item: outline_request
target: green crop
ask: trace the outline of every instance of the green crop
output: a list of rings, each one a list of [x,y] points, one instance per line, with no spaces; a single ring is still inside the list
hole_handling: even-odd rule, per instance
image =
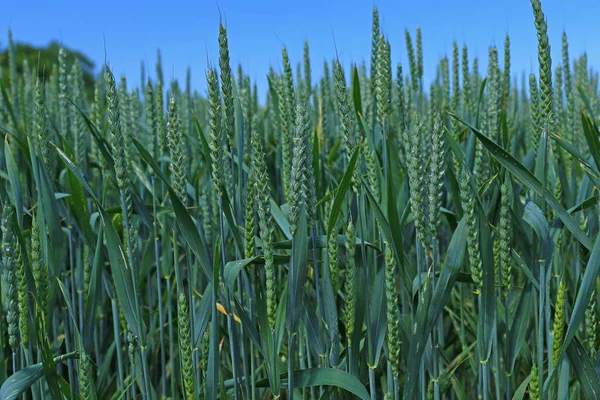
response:
[[[404,32],[408,64],[392,65],[393,50],[376,7],[373,11],[370,59],[345,69],[339,56],[325,61],[320,72],[305,42],[300,60],[283,46],[281,63],[268,70],[268,88],[259,88],[242,66],[232,71],[228,32],[222,23],[214,36],[220,52],[207,71],[188,71],[185,82],[164,82],[161,52],[157,53],[156,80],[141,72],[142,88],[128,88],[136,77],[116,77],[107,63],[86,94],[79,62],[61,50],[46,82],[39,81],[31,65],[18,65],[11,32],[8,37],[8,66],[0,75],[0,241],[0,399],[344,399],[546,399],[598,399],[600,380],[596,367],[600,346],[597,278],[600,271],[600,133],[598,79],[585,54],[573,61],[564,32],[561,58],[552,64],[547,21],[539,0],[532,0],[531,24],[537,29],[539,71],[516,83],[511,68],[511,41],[523,39],[506,35],[503,50],[490,46],[485,76],[465,45],[454,42],[436,64],[423,57],[426,31]],[[206,95],[192,91],[192,72],[207,80]],[[423,82],[432,71],[438,75],[434,82]],[[264,102],[258,103],[258,89],[265,90]]]

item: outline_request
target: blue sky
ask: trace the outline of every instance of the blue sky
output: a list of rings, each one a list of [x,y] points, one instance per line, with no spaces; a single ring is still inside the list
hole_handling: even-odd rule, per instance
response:
[[[107,58],[116,74],[126,74],[131,84],[140,85],[140,62],[145,63],[150,76],[154,76],[157,47],[162,51],[165,79],[175,78],[183,80],[187,66],[192,68],[192,86],[203,94],[206,90],[205,71],[208,59],[215,65],[218,61],[217,37],[220,11],[228,29],[232,67],[236,69],[239,62],[264,93],[266,89],[266,75],[270,65],[280,72],[282,45],[286,45],[293,63],[301,61],[304,39],[310,42],[313,80],[322,75],[323,59],[331,60],[338,51],[345,65],[370,59],[371,9],[376,5],[380,11],[382,30],[391,42],[392,62],[407,64],[403,29],[408,28],[413,34],[417,25],[421,26],[423,36],[425,79],[428,83],[435,75],[435,64],[440,57],[451,53],[453,41],[468,45],[470,56],[479,56],[480,72],[484,74],[489,45],[503,46],[505,34],[510,33],[512,45],[512,72],[520,77],[522,72],[537,72],[537,42],[530,2],[526,0],[495,0],[347,1],[335,0],[265,1],[237,0],[157,1],[153,0],[53,1],[9,0],[2,5],[0,27],[11,27],[15,40],[42,46],[54,38],[89,55],[99,67],[104,61],[106,44]],[[600,0],[543,0],[543,8],[548,21],[554,66],[560,61],[561,35],[565,29],[569,36],[571,57],[587,51],[590,66],[598,66],[600,55],[596,48],[600,30],[597,18],[600,14]],[[6,46],[6,36],[2,35],[0,45]]]

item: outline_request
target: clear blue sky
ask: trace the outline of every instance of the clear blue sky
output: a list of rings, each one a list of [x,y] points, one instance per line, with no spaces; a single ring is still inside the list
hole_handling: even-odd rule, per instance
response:
[[[264,94],[266,87],[266,75],[271,64],[280,72],[282,44],[286,44],[293,64],[302,60],[303,40],[309,40],[314,80],[322,74],[323,59],[333,59],[336,47],[345,65],[369,59],[372,6],[376,5],[380,11],[382,31],[390,39],[393,62],[407,64],[403,29],[408,28],[413,34],[417,25],[421,26],[423,35],[425,78],[428,83],[435,75],[434,65],[440,57],[451,52],[453,40],[469,46],[470,56],[479,56],[480,72],[485,74],[488,46],[495,45],[502,49],[506,32],[510,34],[512,45],[512,69],[514,74],[537,72],[537,42],[530,2],[526,0],[437,0],[406,1],[392,0],[369,1],[315,0],[285,1],[220,0],[172,1],[135,0],[71,1],[8,0],[2,4],[0,27],[12,29],[15,40],[42,46],[54,38],[91,56],[98,68],[103,62],[105,41],[108,60],[116,74],[124,74],[137,86],[140,81],[140,62],[144,62],[151,77],[155,75],[156,48],[162,51],[165,79],[184,79],[186,68],[191,66],[193,87],[202,93],[206,92],[205,73],[208,58],[215,65],[218,61],[218,40],[219,8],[228,29],[232,68],[236,69],[240,62]],[[564,28],[569,34],[571,57],[587,51],[590,66],[598,66],[600,59],[597,44],[600,37],[600,0],[543,0],[543,8],[548,21],[554,66],[560,61],[561,35]],[[5,47],[7,38],[3,34],[0,44]]]

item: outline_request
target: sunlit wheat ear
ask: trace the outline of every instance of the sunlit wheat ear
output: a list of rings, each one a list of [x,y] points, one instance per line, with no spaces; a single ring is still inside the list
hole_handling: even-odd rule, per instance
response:
[[[334,66],[334,76],[337,105],[338,114],[342,132],[344,136],[344,148],[346,156],[349,159],[354,151],[357,144],[357,140],[354,128],[354,120],[351,113],[349,100],[343,68],[339,60],[336,60]],[[359,181],[358,168],[353,177],[353,192],[358,193]]]
[[[3,209],[1,222],[2,242],[2,259],[4,267],[2,275],[6,298],[6,307],[7,311],[5,316],[8,328],[8,338],[9,344],[14,354],[18,354],[19,342],[19,297],[17,285],[18,285],[18,271],[16,250],[15,246],[16,238],[14,231],[14,211],[12,205],[5,203],[1,205]]]
[[[59,103],[60,125],[59,125],[61,137],[69,137],[70,130],[69,125],[70,122],[68,118],[69,109],[68,96],[69,96],[67,83],[68,75],[67,68],[66,51],[61,47],[58,54],[59,76],[58,96],[59,100],[58,105]]]
[[[530,98],[530,107],[532,122],[532,131],[530,136],[529,134],[529,139],[528,148],[533,147],[536,153],[538,148],[539,142],[538,138],[541,133],[542,124],[541,119],[539,99],[539,94],[537,85],[537,81],[534,74],[530,74],[529,78]]]
[[[511,44],[509,36],[507,32],[505,39],[504,48],[504,66],[502,82],[503,92],[503,104],[507,105],[511,89],[511,52],[510,48]]]
[[[81,112],[85,112],[84,89],[83,75],[79,60],[75,60],[71,69],[71,74],[73,83],[71,96],[74,104],[70,104],[71,112],[70,111],[72,128],[73,132],[75,162],[83,167],[87,160],[87,137],[85,129],[85,123]]]
[[[337,223],[328,238],[328,247],[327,245],[329,267],[330,271],[330,277],[332,284],[333,290],[336,294],[338,285],[339,277],[338,252],[338,241],[337,243],[338,234]],[[331,202],[329,212],[330,212],[333,205]]]
[[[82,349],[78,365],[78,378],[80,394],[82,400],[90,400],[96,398],[93,386],[91,364],[89,354],[84,350]]]
[[[457,42],[453,42],[452,61],[452,95],[450,107],[454,112],[460,112],[461,95],[460,80],[460,59],[459,48]],[[452,119],[451,124],[452,128],[452,132],[457,132],[458,128],[456,119]]]
[[[566,127],[567,139],[576,145],[575,110],[575,101],[573,91],[573,87],[571,67],[571,61],[569,57],[569,52],[567,34],[563,30],[562,41],[562,57],[564,77],[563,81],[564,83],[564,90],[567,104],[566,115]]]
[[[476,56],[473,60],[472,69],[472,75],[471,73],[473,93],[477,93],[479,91],[481,83],[481,78],[479,74],[479,61],[477,57]]]
[[[287,104],[288,109],[292,112],[292,115],[294,115],[296,104],[296,96],[293,79],[292,69],[287,49],[284,45],[282,48],[282,55],[284,71],[284,79],[285,97]],[[295,129],[294,122],[291,118],[290,123],[293,131]]]
[[[269,178],[265,161],[266,157],[257,134],[253,131],[253,143],[254,149],[253,168],[255,191],[254,195],[256,198],[257,208],[264,261],[267,297],[267,313],[269,324],[273,332],[275,328],[277,303],[277,291],[275,277],[274,252],[273,241],[273,228],[274,224],[271,212],[271,200]]]
[[[296,126],[296,134],[301,137],[305,144],[303,159],[304,166],[305,192],[305,199],[307,210],[307,215],[310,226],[314,226],[317,221],[317,211],[316,184],[313,165],[313,138],[309,115],[305,104],[299,102],[296,109],[297,110],[295,126]]]
[[[219,93],[217,73],[214,69],[208,69],[207,74],[209,101],[209,118],[210,140],[209,144],[212,167],[212,179],[213,189],[219,198],[221,198],[224,190],[223,173],[224,156],[223,151],[225,143],[220,124],[221,116],[220,112],[221,108],[221,98]]]
[[[310,58],[310,54],[308,41],[305,41],[303,51],[304,72],[305,88],[304,101],[308,103],[310,100],[312,92],[312,78]]]
[[[352,337],[354,330],[356,307],[356,283],[357,276],[355,256],[355,244],[356,240],[354,224],[353,224],[351,219],[347,225],[345,233],[346,239],[345,245],[346,251],[346,266],[345,289],[345,300],[346,298],[344,313],[348,346],[352,346]]]
[[[472,279],[475,287],[474,292],[477,296],[481,294],[483,274],[481,257],[479,247],[479,235],[475,213],[476,203],[475,205],[474,194],[471,188],[469,174],[463,170],[460,177],[460,194],[463,212],[466,219],[468,233],[467,240],[467,247],[469,259],[469,265]]]
[[[290,191],[289,184],[291,167],[292,153],[292,140],[293,134],[290,122],[292,117],[288,105],[286,97],[285,82],[281,76],[277,76],[273,74],[273,79],[272,83],[276,86],[276,90],[278,98],[278,103],[279,121],[281,125],[281,147],[282,169],[281,173],[284,187],[284,194],[287,200]]]
[[[434,124],[432,136],[432,149],[429,164],[430,165],[429,172],[428,192],[429,208],[429,225],[432,238],[437,235],[437,228],[440,223],[440,219],[445,170],[445,137],[442,117],[437,113],[434,117]]]
[[[512,284],[512,265],[513,261],[511,255],[511,251],[510,244],[512,231],[510,211],[511,201],[510,195],[511,197],[510,189],[511,183],[509,174],[506,174],[504,181],[501,187],[501,204],[499,230],[499,255],[501,280],[503,296],[506,298],[510,292]]]
[[[127,162],[125,156],[125,147],[122,129],[119,102],[115,79],[109,67],[107,65],[105,74],[106,86],[106,92],[108,119],[108,124],[110,135],[110,142],[115,165],[115,169],[118,187],[122,190],[127,187]]]
[[[103,74],[101,73],[94,86],[94,99],[90,107],[90,118],[96,128],[101,132],[103,131],[104,112],[103,107],[103,99],[104,97],[102,92],[103,88],[103,80],[102,78]],[[101,171],[105,171],[106,167],[105,164],[105,160],[95,140],[91,140],[90,152],[92,161],[97,163]]]
[[[201,371],[202,377],[202,383],[203,391],[206,392],[206,386],[208,367],[209,353],[210,331],[211,327],[209,322],[206,327],[201,339],[200,346],[201,357],[200,359],[199,366]]]
[[[55,166],[54,165],[52,155],[53,151],[50,147],[51,145],[48,140],[47,120],[46,113],[44,109],[44,93],[41,82],[40,84],[39,80],[36,84],[34,117],[33,134],[34,143],[37,143],[37,147],[43,164],[46,168],[50,176],[52,177]]]
[[[186,203],[186,197],[187,181],[185,173],[185,154],[182,147],[183,145],[183,137],[181,130],[175,97],[172,95],[169,101],[167,130],[168,148],[169,146],[171,160],[170,167],[172,174],[172,181],[173,187],[180,201],[185,205]]]
[[[213,242],[213,205],[211,201],[212,197],[212,191],[207,191],[200,196],[200,201],[202,220],[202,225],[204,236],[205,241],[207,246],[211,246]],[[209,184],[206,186],[210,186],[210,182]]]
[[[296,110],[296,124],[297,128],[293,140],[292,152],[293,154],[290,177],[290,191],[288,201],[290,208],[289,218],[290,224],[290,233],[295,236],[298,220],[298,215],[302,206],[306,207],[308,200],[307,164],[308,160],[307,155],[308,150],[307,145],[308,134],[305,122],[305,109],[299,104]]]
[[[538,56],[539,68],[540,90],[540,117],[541,127],[548,131],[553,131],[554,117],[552,74],[552,65],[549,40],[547,32],[547,25],[543,11],[539,0],[531,0],[537,33],[538,41]]]
[[[389,355],[389,362],[391,363],[393,374],[397,378],[400,372],[400,321],[398,313],[398,295],[396,287],[395,264],[393,253],[389,243],[385,242],[385,286],[387,305],[387,343]]]
[[[380,200],[380,187],[378,179],[378,175],[376,161],[376,156],[375,151],[368,146],[362,147],[362,151],[367,167],[367,172],[369,187],[376,201],[379,202]]]
[[[410,189],[410,202],[412,211],[415,218],[415,227],[419,238],[427,247],[430,229],[428,227],[428,208],[427,203],[428,197],[426,193],[427,186],[425,168],[426,163],[422,155],[421,130],[425,128],[419,123],[413,129],[410,134],[410,145],[409,149],[407,170]]]
[[[361,68],[361,73],[360,77],[361,83],[361,96],[363,100],[364,110],[370,130],[374,129],[377,122],[377,83],[378,79],[377,77],[380,64],[378,59],[379,55],[381,38],[379,14],[378,9],[374,6],[372,16],[371,47],[370,70],[370,74],[367,78],[366,66],[365,62]]]
[[[166,140],[164,114],[164,102],[163,87],[160,79],[156,87],[156,131],[157,151],[156,155],[158,160],[165,154],[167,149]]]
[[[22,346],[27,347],[29,344],[29,321],[30,317],[29,308],[29,292],[26,273],[25,261],[23,255],[23,250],[19,241],[15,235],[15,250],[17,274],[18,312],[19,314],[19,328]]]
[[[422,37],[421,30],[420,26],[416,26],[416,49],[417,75],[419,79],[422,79],[424,70],[423,63],[423,54]]]
[[[468,49],[466,45],[463,45],[462,52],[462,85],[463,101],[464,111],[468,114],[471,110],[471,84],[472,80],[469,71],[469,66]]]
[[[398,131],[397,138],[398,142],[404,146],[405,139],[406,123],[406,115],[405,92],[403,70],[402,64],[398,63],[397,65],[396,80],[397,102],[398,122],[397,133]]]
[[[441,75],[441,88],[439,84],[435,84],[434,88],[434,92],[438,92],[439,99],[437,104],[435,103],[431,104],[432,116],[434,112],[439,112],[439,110],[447,110],[451,106],[450,97],[450,62],[447,56],[445,56],[440,60],[438,68]],[[432,100],[435,98],[430,93]]]
[[[153,157],[156,161],[158,159],[157,154],[156,140],[157,124],[157,114],[155,100],[154,88],[152,83],[149,79],[145,88],[144,94],[145,112],[145,118],[148,129],[147,139],[148,147],[149,152]]]
[[[391,106],[391,70],[390,49],[389,44],[382,35],[379,40],[379,44],[377,60],[378,62],[375,79],[376,81],[375,89],[376,107],[376,122],[381,129],[384,129],[385,123],[389,117]]]
[[[417,61],[415,57],[414,49],[412,39],[408,30],[405,30],[405,37],[406,47],[408,54],[409,64],[410,68],[411,86],[413,93],[417,91],[419,87],[419,81]]]
[[[194,399],[194,387],[192,351],[192,347],[190,333],[190,327],[189,314],[186,295],[182,292],[178,295],[177,304],[178,332],[179,347],[181,360],[182,378],[182,386],[185,391],[186,397],[188,399]]]
[[[254,166],[251,157],[249,167],[250,169],[248,175],[246,192],[245,216],[244,223],[245,221],[244,238],[244,257],[247,258],[254,256],[255,252],[255,242],[256,228],[255,219],[256,211],[255,188],[255,177],[253,172]]]
[[[591,295],[590,301],[587,306],[585,312],[585,321],[587,341],[587,348],[591,359],[596,359],[597,349],[596,347],[597,339],[598,321],[597,310],[596,291],[594,290]]]
[[[556,366],[558,362],[558,357],[560,353],[564,336],[565,315],[566,299],[566,295],[567,289],[563,280],[561,277],[556,298],[556,306],[554,316],[552,333],[553,337],[553,344],[552,349],[553,353],[553,366]]]
[[[495,46],[490,47],[488,52],[489,56],[488,61],[488,78],[487,76],[488,84],[487,110],[486,119],[486,131],[489,136],[495,139],[498,137],[498,128],[501,92],[499,71],[498,62],[498,52]]]
[[[379,45],[380,41],[380,26],[379,13],[377,7],[374,7],[372,13],[372,22],[371,45],[371,62],[370,64],[371,78],[369,82],[370,84],[370,90],[371,96],[375,96],[376,84],[375,74],[378,68]]]
[[[529,396],[531,400],[540,400],[540,381],[539,379],[537,367],[535,363],[533,363],[531,370],[531,379],[528,386],[529,390]]]
[[[219,29],[219,61],[220,75],[223,103],[223,116],[222,127],[226,137],[225,148],[230,150],[233,153],[235,131],[234,100],[233,95],[233,79],[230,64],[230,59],[227,32],[225,26],[221,23]],[[223,169],[224,173],[223,175],[225,186],[229,193],[233,194],[233,174],[231,162],[223,162]],[[233,158],[233,154],[231,156]]]

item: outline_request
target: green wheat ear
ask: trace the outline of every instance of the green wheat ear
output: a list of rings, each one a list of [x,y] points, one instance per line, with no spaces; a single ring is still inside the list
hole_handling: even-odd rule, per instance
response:
[[[530,74],[529,78],[530,98],[530,104],[533,132],[529,137],[530,143],[533,147],[537,154],[537,148],[539,144],[538,136],[541,132],[541,121],[539,99],[539,93],[537,85],[537,81],[534,74]]]
[[[298,220],[298,214],[302,206],[307,207],[309,201],[308,184],[308,145],[309,139],[305,111],[304,107],[298,103],[296,110],[296,131],[293,140],[293,156],[290,177],[290,191],[288,201],[290,208],[289,218],[290,224],[290,233],[295,236]]]
[[[164,101],[162,81],[158,80],[156,88],[156,127],[157,155],[158,160],[165,154],[166,150],[166,136],[165,132],[164,109]]]
[[[445,169],[445,137],[443,123],[441,116],[437,112],[434,118],[434,124],[432,138],[432,147],[430,161],[429,179],[428,186],[429,191],[428,195],[429,205],[429,219],[430,229],[432,237],[436,236],[437,228],[440,222],[440,215],[441,211]]]
[[[396,80],[397,94],[396,104],[398,117],[397,140],[404,146],[405,139],[404,137],[406,129],[406,114],[405,95],[404,84],[403,69],[402,64],[398,63],[397,66]]]
[[[466,221],[468,231],[467,240],[467,247],[469,258],[470,273],[475,286],[474,294],[481,295],[482,282],[483,274],[481,257],[479,249],[479,245],[477,223],[475,213],[475,209],[476,205],[470,183],[470,179],[468,173],[463,169],[460,179],[460,194],[463,211]]]
[[[212,166],[212,178],[213,190],[220,200],[224,190],[223,184],[224,180],[223,172],[224,156],[223,151],[225,144],[220,125],[220,118],[221,100],[219,92],[217,74],[215,70],[211,68],[207,71],[208,90],[209,96],[209,117],[210,139],[209,145],[210,149],[210,154]]]
[[[567,288],[563,279],[561,279],[558,287],[558,291],[556,299],[556,305],[553,323],[553,327],[552,331],[553,337],[553,366],[556,366],[558,362],[558,357],[562,347],[564,336],[565,315],[566,297]]]
[[[172,172],[172,180],[174,189],[180,201],[185,205],[186,203],[187,182],[185,174],[185,154],[182,149],[183,137],[181,130],[175,97],[172,95],[169,101],[168,113],[167,132],[168,146],[170,150],[171,161],[170,168]]]
[[[509,99],[511,87],[511,61],[510,42],[510,38],[507,32],[505,39],[504,50],[504,60],[503,83],[503,103],[506,108]]]
[[[309,46],[308,41],[305,41],[304,44],[303,56],[304,64],[304,72],[305,88],[304,101],[308,103],[310,100],[312,92],[312,79],[311,68],[310,57]]]
[[[178,297],[177,304],[177,309],[179,340],[182,374],[182,383],[187,399],[194,399],[194,385],[192,351],[192,347],[190,333],[190,325],[187,301],[185,294],[181,292]]]
[[[18,354],[19,342],[19,296],[17,287],[18,281],[18,277],[15,242],[17,241],[14,233],[14,211],[12,205],[4,202],[3,207],[1,226],[2,238],[2,259],[4,266],[2,275],[3,277],[7,306],[6,319],[8,327],[9,343],[14,355]]]
[[[535,363],[533,363],[531,371],[531,379],[529,383],[529,395],[531,400],[540,400],[540,381],[539,379],[537,367]]]
[[[230,64],[230,58],[228,45],[227,30],[221,22],[219,29],[219,63],[223,104],[223,120],[222,129],[224,130],[227,141],[224,147],[230,151],[233,159],[233,152],[235,133],[234,101],[233,96],[233,79]],[[228,162],[223,163],[224,180],[228,193],[233,194],[233,174],[232,165]]]
[[[328,260],[330,272],[330,277],[334,294],[337,293],[338,282],[339,278],[338,253],[338,245],[337,241],[338,235],[338,225],[337,220],[331,233],[328,238],[328,244],[327,248],[328,254]],[[329,209],[329,214],[333,206],[333,202],[330,202]]]
[[[354,120],[350,108],[349,96],[347,90],[344,71],[338,58],[336,60],[334,66],[334,74],[337,105],[338,114],[344,138],[343,147],[347,158],[349,159],[353,153],[357,144],[357,139],[354,130]],[[359,181],[358,168],[352,179],[353,187],[353,192],[358,193]]]
[[[412,91],[415,93],[418,91],[419,85],[419,81],[417,61],[415,55],[413,46],[412,39],[408,30],[405,30],[405,38],[406,46],[408,54],[410,70]]]
[[[69,132],[70,132],[69,125],[68,112],[69,108],[68,97],[69,96],[67,83],[68,75],[67,70],[66,51],[61,47],[58,54],[59,76],[59,103],[60,125],[59,125],[61,137],[70,137]]]
[[[416,63],[417,63],[416,67],[417,75],[420,81],[423,77],[423,71],[424,73],[423,64],[423,57],[422,36],[420,26],[416,26]]]
[[[469,114],[471,110],[471,85],[472,79],[469,73],[469,65],[468,50],[466,45],[463,45],[462,52],[462,69],[463,97],[463,102],[465,113]]]
[[[17,237],[15,235],[15,249],[17,273],[17,293],[18,303],[19,329],[21,338],[21,342],[24,347],[29,346],[29,293],[26,274],[25,273],[25,262],[23,258],[23,250]]]
[[[500,77],[498,63],[498,53],[496,47],[493,46],[489,48],[488,75],[488,93],[487,102],[486,127],[489,135],[493,138],[498,138],[499,117],[500,103],[501,96]]]
[[[380,24],[379,15],[377,7],[374,6],[372,16],[371,52],[370,67],[370,79],[366,79],[366,71],[365,74],[365,79],[361,79],[361,83],[366,80],[369,84],[368,88],[369,92],[368,95],[362,95],[363,98],[367,107],[367,114],[369,123],[372,129],[377,121],[377,88],[379,80],[378,75],[380,67],[379,61],[381,42],[382,38],[380,32]]]
[[[510,206],[511,202],[510,195],[510,187],[511,183],[509,174],[507,174],[501,187],[501,204],[499,230],[499,254],[501,281],[504,298],[507,298],[511,290],[512,272],[512,260],[510,247],[511,233],[511,229]]]
[[[288,109],[288,103],[286,99],[286,92],[284,79],[280,77],[276,77],[273,72],[273,84],[275,85],[278,98],[278,102],[279,120],[281,124],[281,147],[282,169],[281,174],[283,182],[285,199],[289,198],[290,184],[289,185],[291,167],[292,153],[292,139],[293,135],[291,127],[291,110]]]
[[[415,226],[418,237],[426,247],[429,243],[428,238],[429,229],[428,228],[427,198],[426,191],[427,186],[425,168],[426,163],[423,159],[421,133],[424,128],[419,122],[413,129],[411,133],[408,158],[408,180],[410,188],[409,197],[412,211],[415,217]]]
[[[395,264],[392,250],[389,243],[385,242],[385,287],[387,303],[387,343],[389,355],[389,359],[395,379],[399,377],[400,369],[400,320],[397,307],[398,301],[398,297],[395,274]]]
[[[270,327],[274,333],[275,328],[277,304],[277,290],[275,278],[273,235],[274,225],[270,202],[271,198],[270,191],[269,177],[265,161],[266,156],[262,148],[262,144],[255,130],[252,135],[253,139],[252,141],[254,149],[253,165],[253,169],[255,193],[252,195],[256,197],[258,219],[259,217],[260,237],[263,244],[262,248],[265,262],[264,264],[266,280],[267,302],[267,314]]]
[[[246,191],[245,219],[244,240],[244,257],[247,258],[253,257],[255,253],[255,236],[256,232],[255,223],[256,206],[255,193],[255,178],[253,170],[255,168],[251,156],[250,161],[249,168]]]
[[[386,123],[389,117],[391,108],[391,71],[390,48],[389,44],[382,35],[379,41],[379,47],[377,59],[378,60],[376,80],[376,104],[377,108],[376,117],[376,122],[381,129],[387,130]],[[384,131],[387,136],[388,132]]]
[[[537,33],[538,41],[538,56],[539,68],[540,90],[540,121],[544,129],[552,131],[554,122],[553,88],[552,83],[552,65],[549,40],[547,32],[547,24],[542,9],[540,0],[531,0]]]
[[[460,103],[461,101],[460,78],[460,60],[459,49],[458,45],[455,41],[453,44],[452,61],[452,92],[451,109],[455,112],[459,112]],[[453,118],[452,121],[452,132],[458,131],[457,120]]]
[[[346,251],[346,271],[345,294],[346,301],[345,306],[345,314],[344,312],[348,346],[352,345],[352,337],[354,330],[356,306],[356,283],[357,275],[355,257],[356,238],[355,233],[355,229],[351,219],[346,226],[346,239],[345,243]]]
[[[115,78],[109,67],[107,65],[105,69],[106,91],[107,107],[111,147],[115,165],[115,170],[118,186],[120,190],[124,190],[127,186],[127,163],[125,155],[125,146],[121,123],[119,100],[117,93]]]
[[[567,131],[570,135],[566,138],[576,145],[577,138],[575,125],[575,101],[573,93],[572,75],[569,54],[567,34],[563,30],[562,41],[562,55],[564,78],[564,88],[567,104],[567,108],[566,112],[567,116],[566,120]]]
[[[375,74],[378,68],[378,63],[380,36],[380,26],[379,13],[377,7],[374,7],[372,14],[372,23],[371,46],[371,65],[370,63],[371,78],[369,82],[370,84],[370,91],[372,96],[375,96],[376,85]]]
[[[149,146],[149,152],[153,157],[156,161],[158,158],[157,149],[156,145],[157,119],[157,113],[155,101],[154,89],[151,81],[149,79],[144,92],[145,110],[145,117],[148,128],[147,142]]]
[[[89,354],[85,350],[81,349],[81,352],[78,365],[78,372],[80,396],[82,400],[88,400],[95,399],[96,395],[94,392],[90,359]]]
[[[434,84],[435,88],[431,93],[432,104],[431,105],[431,117],[435,112],[439,112],[439,110],[445,111],[451,106],[450,95],[450,68],[449,61],[448,57],[444,56],[440,61],[439,65],[439,69],[441,73],[442,82],[441,89],[439,84]],[[434,94],[436,91],[439,98],[438,103],[434,103]]]

